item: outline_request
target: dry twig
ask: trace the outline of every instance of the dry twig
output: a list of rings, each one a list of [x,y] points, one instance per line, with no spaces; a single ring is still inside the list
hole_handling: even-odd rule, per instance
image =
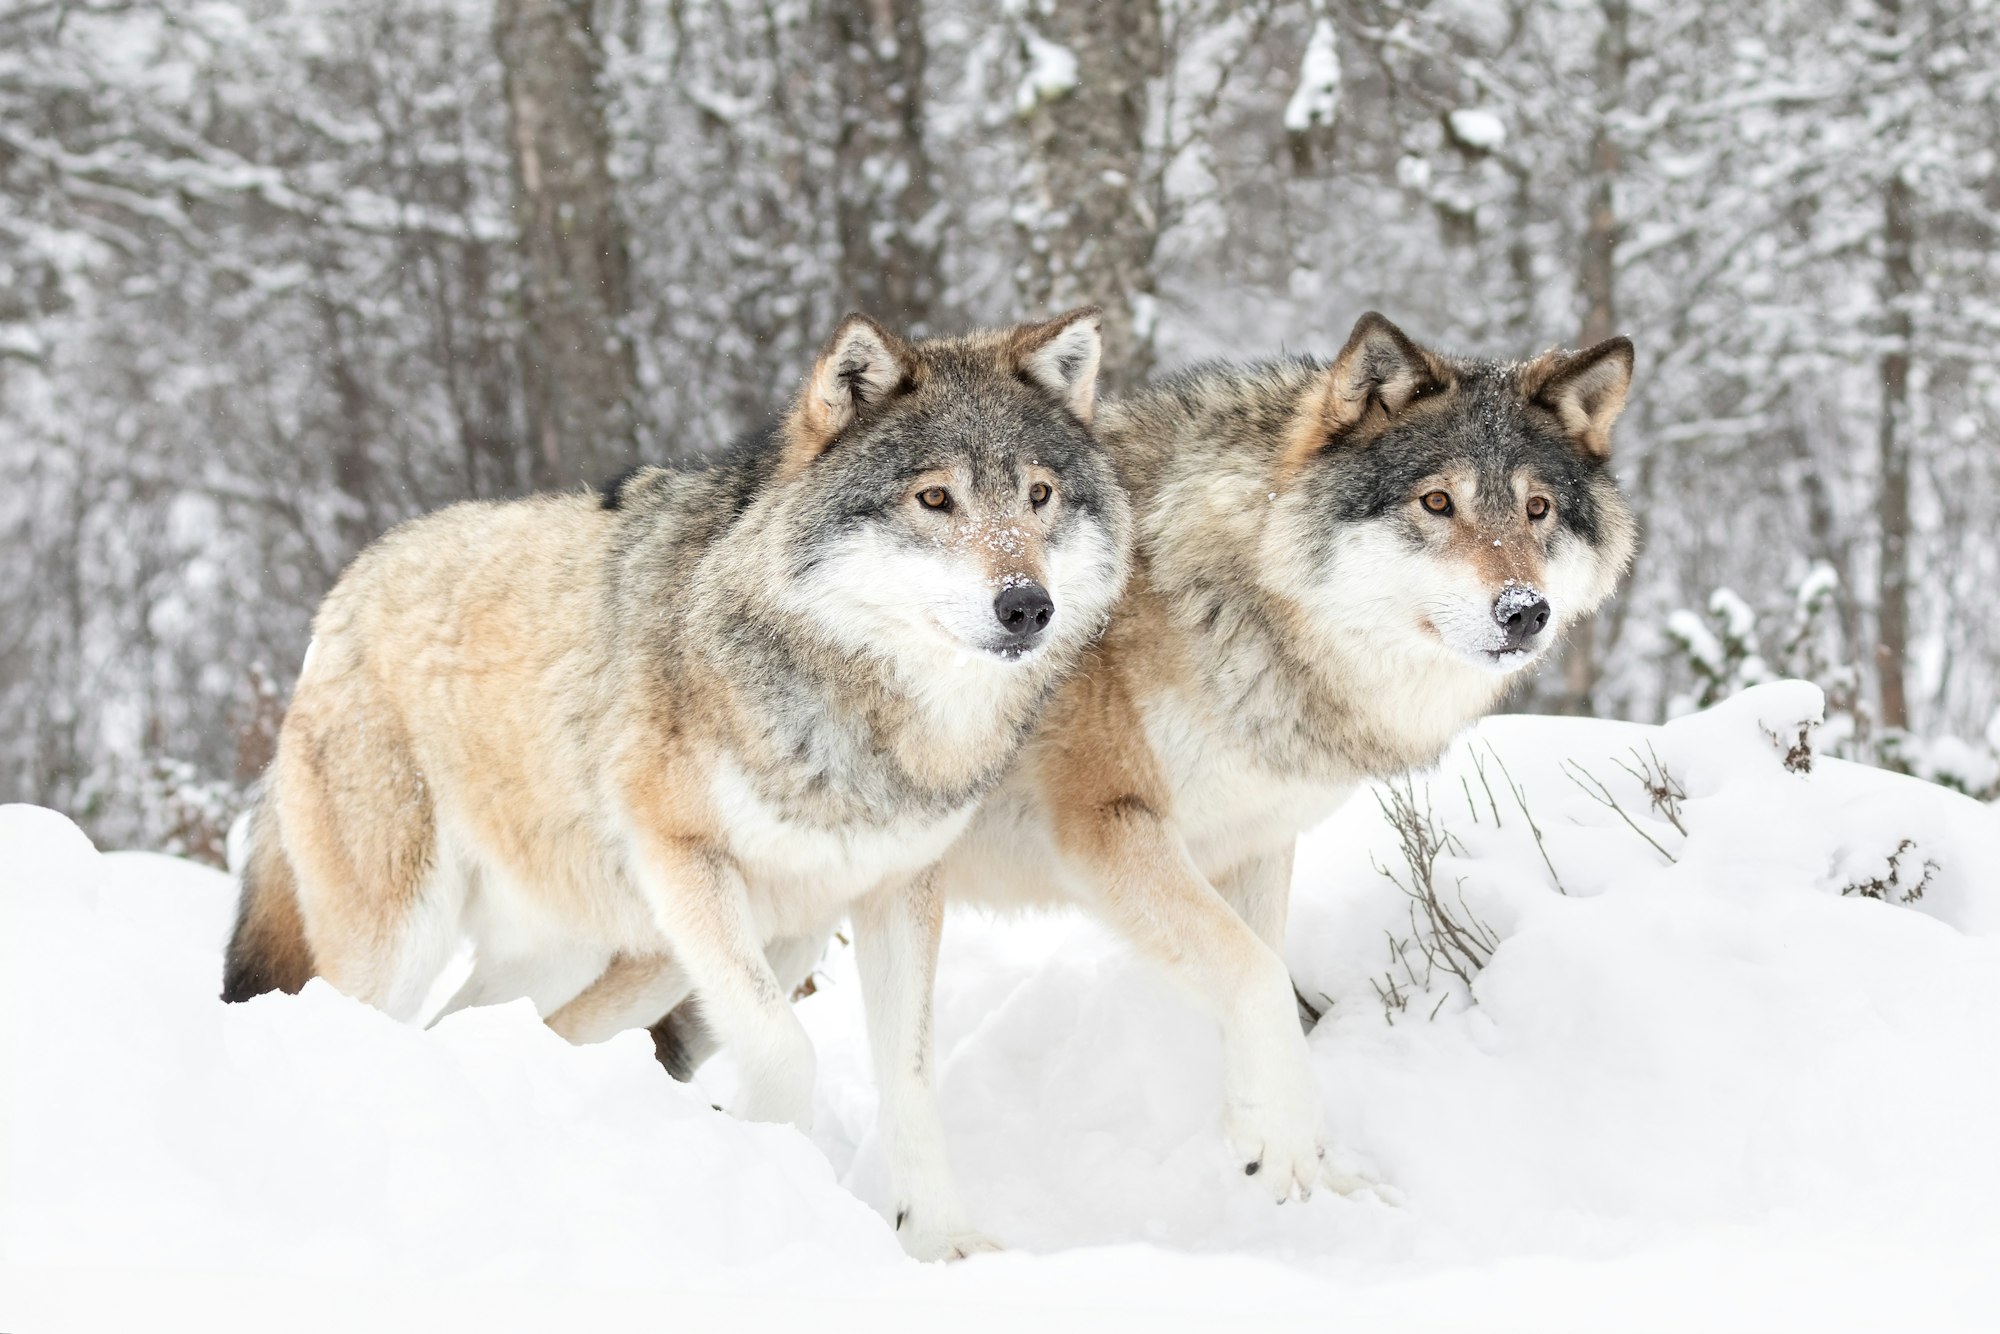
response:
[[[1631,752],[1638,767],[1627,766],[1621,761],[1613,761],[1635,779],[1648,794],[1652,809],[1661,815],[1685,838],[1689,833],[1681,819],[1681,804],[1687,797],[1687,792],[1658,757],[1649,741],[1646,755],[1642,757],[1635,747]]]
[[[1586,769],[1572,761],[1563,760],[1563,769],[1575,784],[1588,795],[1617,814],[1623,822],[1664,857],[1670,865],[1678,860],[1656,840],[1635,822],[1605,785]]]
[[[1559,893],[1566,893],[1546,846],[1543,834],[1528,808],[1524,790],[1512,779],[1510,771],[1489,741],[1487,747],[1494,760],[1498,764],[1517,805],[1528,825],[1545,865],[1550,872],[1552,881]],[[1484,783],[1484,772],[1481,768],[1481,776]],[[1490,786],[1487,792],[1491,801]],[[1496,807],[1495,816],[1497,824],[1498,818]]]

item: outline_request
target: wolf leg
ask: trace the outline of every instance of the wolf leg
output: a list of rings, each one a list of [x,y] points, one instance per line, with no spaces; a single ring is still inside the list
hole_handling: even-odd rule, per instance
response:
[[[278,761],[276,799],[285,852],[292,864],[304,936],[318,973],[339,990],[408,1023],[417,1018],[432,986],[458,942],[466,879],[439,835],[433,812],[395,735],[358,739],[334,729],[282,744]],[[381,775],[379,783],[330,781],[328,774]],[[297,758],[300,751],[312,752],[312,762]]]
[[[1285,936],[1295,843],[1289,841],[1282,849],[1248,858],[1214,879],[1215,888],[1264,944],[1282,959],[1284,954]]]
[[[613,956],[610,950],[574,945],[550,948],[536,954],[497,955],[482,951],[475,932],[473,966],[463,983],[431,1019],[432,1025],[464,1009],[501,1004],[527,997],[545,1017],[554,1012],[601,977]]]
[[[1278,1200],[1307,1197],[1322,1178],[1324,1153],[1320,1136],[1320,1105],[1295,1007],[1295,994],[1283,961],[1198,871],[1176,830],[1142,801],[1135,799],[1098,806],[1066,850],[1095,890],[1097,911],[1129,940],[1205,1001],[1223,1029],[1225,1131],[1247,1174],[1259,1176]],[[1264,925],[1275,931],[1274,919],[1267,902]]]
[[[674,1078],[686,1083],[707,1059],[720,1049],[720,1043],[702,1017],[699,997],[689,996],[674,1003],[671,1009],[650,1026],[657,1058]],[[823,957],[830,930],[777,939],[765,951],[778,980],[796,1000],[798,989]]]
[[[362,921],[354,903],[313,905],[309,899],[303,905],[312,928],[313,954],[321,975],[341,992],[379,1008],[402,1023],[418,1020],[436,978],[448,963],[458,940],[457,899],[441,874],[434,873],[403,902],[385,904],[372,920]],[[319,880],[316,887],[320,893],[345,893],[340,881]]]
[[[580,1044],[600,1042],[628,1029],[643,1027],[648,1021],[685,1000],[690,989],[686,973],[672,956],[662,954],[634,955],[616,954],[603,974],[579,994],[547,1016],[546,1025],[570,1042]]]
[[[1291,840],[1280,850],[1248,858],[1214,879],[1215,888],[1266,945],[1282,960],[1285,955],[1285,933],[1296,840]],[[1294,992],[1301,1029],[1310,1034],[1324,1012],[1295,988]]]
[[[753,919],[747,886],[732,861],[721,852],[684,841],[647,838],[641,843],[639,879],[655,918],[691,989],[700,996],[703,1019],[736,1055],[743,1073],[743,1096],[735,1113],[749,1120],[788,1122],[804,1130],[810,1126],[816,1059],[811,1043],[790,1005],[790,990],[781,984],[768,961]]]
[[[967,1224],[951,1173],[937,1100],[932,1006],[943,902],[934,876],[927,872],[912,883],[881,889],[855,903],[852,917],[872,1054],[879,1091],[878,1128],[890,1152],[896,1228],[906,1250],[919,1260],[950,1259],[999,1248]]]

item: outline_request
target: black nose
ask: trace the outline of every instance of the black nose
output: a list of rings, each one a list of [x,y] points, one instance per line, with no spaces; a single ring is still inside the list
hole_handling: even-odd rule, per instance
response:
[[[996,617],[1007,632],[1023,640],[1031,639],[1045,629],[1053,616],[1053,603],[1047,591],[1039,584],[1033,582],[1008,586],[997,597],[994,606]]]
[[[1507,650],[1519,649],[1527,645],[1546,628],[1551,614],[1550,604],[1535,589],[1516,586],[1504,590],[1495,601],[1492,615],[1505,634]]]

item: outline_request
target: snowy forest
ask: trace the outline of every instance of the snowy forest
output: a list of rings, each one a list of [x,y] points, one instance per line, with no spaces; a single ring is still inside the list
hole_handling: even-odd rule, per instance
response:
[[[1629,586],[1510,706],[1656,722],[1780,675],[1815,679],[1829,694],[1828,748],[1993,797],[2000,786],[2000,452],[2000,263],[2000,6],[1984,0],[1247,0],[712,0],[0,0],[0,796],[75,812],[98,842],[220,858],[219,833],[266,761],[314,606],[355,551],[396,522],[458,499],[566,486],[718,447],[782,407],[840,313],[855,308],[918,334],[1102,304],[1110,391],[1204,357],[1332,352],[1360,312],[1377,308],[1428,343],[1503,357],[1630,334],[1640,361],[1615,460],[1645,533]]]

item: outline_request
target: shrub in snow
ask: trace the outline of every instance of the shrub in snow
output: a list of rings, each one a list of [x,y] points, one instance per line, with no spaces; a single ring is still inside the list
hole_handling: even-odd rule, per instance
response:
[[[1893,730],[1878,730],[1866,700],[1859,668],[1829,647],[1836,641],[1834,614],[1840,585],[1836,572],[1824,562],[1816,562],[1795,586],[1790,608],[1774,648],[1765,651],[1755,610],[1734,591],[1723,587],[1712,593],[1704,616],[1683,608],[1668,615],[1664,629],[1696,687],[1668,703],[1670,717],[1709,707],[1753,687],[1785,678],[1814,682],[1826,697],[1825,718],[1815,745],[1825,753],[1924,778],[1982,800],[2000,799],[2000,746],[1992,735],[1974,743],[1950,736],[1924,738]],[[1790,746],[1794,765],[1809,765],[1811,747]]]
[[[1759,651],[1755,613],[1732,589],[1720,588],[1710,596],[1706,620],[1685,609],[1670,613],[1665,626],[1667,637],[1680,648],[1697,683],[1696,695],[1678,700],[1670,712],[1681,713],[1709,707],[1750,687],[1776,679]]]
[[[1888,858],[1885,873],[1850,882],[1842,887],[1841,893],[1895,903],[1910,904],[1920,900],[1939,868],[1936,862],[1928,858],[1920,859],[1920,876],[1913,881],[1908,878],[1910,867],[1907,862],[1916,858],[1919,849],[1914,839],[1903,838]]]
[[[200,777],[192,764],[176,759],[158,756],[147,767],[140,782],[138,794],[145,845],[170,855],[184,857],[215,867],[226,867],[230,827],[249,804],[248,792],[231,782]]]
[[[1409,937],[1389,936],[1391,968],[1374,986],[1390,1021],[1407,1007],[1411,994],[1429,992],[1441,974],[1454,978],[1468,989],[1500,943],[1499,936],[1470,909],[1465,900],[1463,878],[1457,878],[1449,889],[1440,889],[1437,861],[1447,851],[1463,855],[1463,849],[1433,812],[1427,785],[1420,799],[1412,779],[1377,785],[1373,793],[1384,820],[1397,836],[1402,867],[1398,870],[1372,861],[1376,870],[1408,899]],[[1433,1018],[1446,999],[1441,996],[1431,1011]],[[1412,949],[1421,961],[1421,969],[1411,955]]]

